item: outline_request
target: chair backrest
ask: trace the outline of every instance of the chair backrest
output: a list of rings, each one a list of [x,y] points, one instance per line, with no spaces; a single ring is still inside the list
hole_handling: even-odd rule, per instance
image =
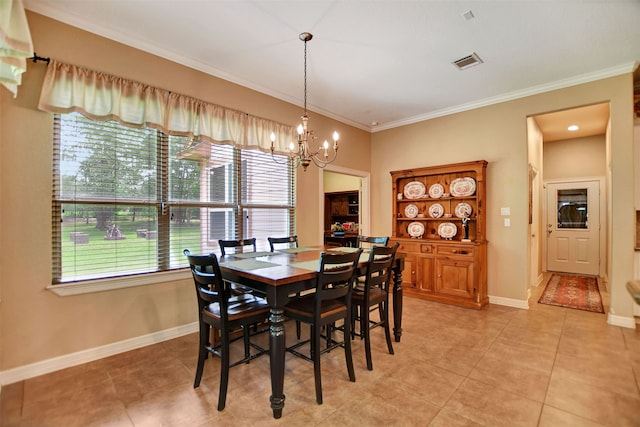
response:
[[[241,248],[244,253],[244,248],[248,246],[252,246],[253,252],[256,252],[256,238],[247,238],[249,239],[235,240],[218,240],[218,242],[222,256],[226,256],[226,248],[234,248],[235,252],[234,253],[238,252],[238,248]]]
[[[217,258],[215,254],[199,255],[192,255],[187,248],[183,252],[188,260],[194,281],[198,300],[199,316],[202,316],[202,310],[207,306],[213,303],[218,303],[220,306],[220,314],[226,314],[229,295],[229,291],[223,280],[221,272]],[[225,322],[226,318],[221,320]]]
[[[287,244],[287,247],[292,247],[297,248],[298,246],[298,242],[297,235],[293,235],[295,236],[283,237],[269,237],[267,238],[270,246],[270,251],[274,253],[274,245],[279,244]]]
[[[389,240],[389,236],[365,236],[359,235],[357,239],[357,246],[361,248],[365,247],[369,247],[377,245],[387,246]]]
[[[371,249],[365,277],[365,298],[367,298],[369,293],[372,288],[379,288],[386,292],[389,292],[391,281],[391,274],[397,250],[399,243],[397,242],[392,246],[376,246]]]
[[[315,312],[319,314],[323,301],[339,299],[344,297],[346,305],[350,305],[351,294],[356,276],[357,266],[362,250],[358,248],[355,252],[334,254],[330,253],[322,253],[320,260],[320,267],[316,285],[315,300]]]

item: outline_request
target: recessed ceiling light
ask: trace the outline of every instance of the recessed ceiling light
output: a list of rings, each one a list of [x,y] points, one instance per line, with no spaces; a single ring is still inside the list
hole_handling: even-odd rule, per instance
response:
[[[572,132],[575,131],[579,130],[579,126],[577,125],[570,125],[567,129],[567,130]]]

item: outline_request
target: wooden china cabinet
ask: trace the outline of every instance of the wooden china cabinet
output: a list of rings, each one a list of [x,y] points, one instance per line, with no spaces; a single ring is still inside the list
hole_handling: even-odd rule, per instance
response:
[[[403,278],[403,287],[405,294],[430,300],[469,308],[480,309],[488,303],[487,284],[486,195],[486,160],[396,171],[392,171],[393,223],[391,242],[399,242],[399,252],[406,254]]]

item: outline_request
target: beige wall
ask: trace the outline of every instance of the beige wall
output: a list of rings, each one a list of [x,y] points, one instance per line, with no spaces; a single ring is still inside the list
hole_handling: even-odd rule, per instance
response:
[[[35,109],[47,64],[28,62],[28,70],[16,100],[4,88],[0,88],[0,279],[0,372],[41,361],[189,324],[196,321],[196,308],[191,279],[77,296],[61,297],[45,289],[51,282],[51,221],[52,115]],[[123,45],[57,22],[37,14],[27,12],[35,50],[40,55],[125,77],[262,117],[294,125],[301,115],[301,108]],[[368,171],[370,167],[370,134],[311,112],[311,127],[320,135],[339,131],[342,143],[336,165]],[[306,172],[298,171],[298,211],[297,232],[304,244],[319,244],[319,179],[314,165]]]
[[[544,180],[593,177],[604,177],[606,174],[606,154],[605,135],[594,136],[547,142],[544,143]]]
[[[632,312],[632,304],[623,286],[633,273],[633,200],[629,196],[629,185],[633,186],[633,161],[632,74],[624,75],[558,90],[375,133],[372,138],[372,212],[378,213],[372,222],[372,234],[387,234],[391,232],[391,211],[392,197],[389,171],[416,167],[484,159],[488,161],[487,182],[488,289],[490,297],[523,301],[527,299],[528,229],[528,168],[527,117],[538,114],[602,102],[611,102],[611,210],[616,226],[608,230],[611,241],[611,263],[608,270],[612,291],[610,321],[616,321],[618,316],[628,320]],[[500,211],[500,207],[509,207],[511,211],[511,228],[504,227]]]
[[[355,176],[325,171],[323,175],[324,185],[324,192],[335,192],[342,191],[359,190],[360,186],[361,178]]]
[[[543,204],[540,202],[543,194],[543,170],[545,165],[543,161],[543,137],[542,132],[532,116],[527,119],[527,125],[529,188],[528,190],[531,204],[531,219],[528,232],[528,243],[529,271],[528,275],[530,287],[539,285],[543,277],[542,248],[543,229],[547,228],[542,226]]]

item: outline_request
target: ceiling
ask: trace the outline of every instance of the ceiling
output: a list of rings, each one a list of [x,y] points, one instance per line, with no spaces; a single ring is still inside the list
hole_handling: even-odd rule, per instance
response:
[[[308,45],[308,108],[348,124],[373,132],[491,104],[625,73],[631,73],[640,57],[640,0],[587,1],[583,0],[521,1],[407,1],[397,0],[355,1],[137,0],[22,0],[27,9],[298,105],[303,106],[303,43],[297,36],[303,31],[315,35]],[[483,62],[461,71],[451,62],[476,52]]]

